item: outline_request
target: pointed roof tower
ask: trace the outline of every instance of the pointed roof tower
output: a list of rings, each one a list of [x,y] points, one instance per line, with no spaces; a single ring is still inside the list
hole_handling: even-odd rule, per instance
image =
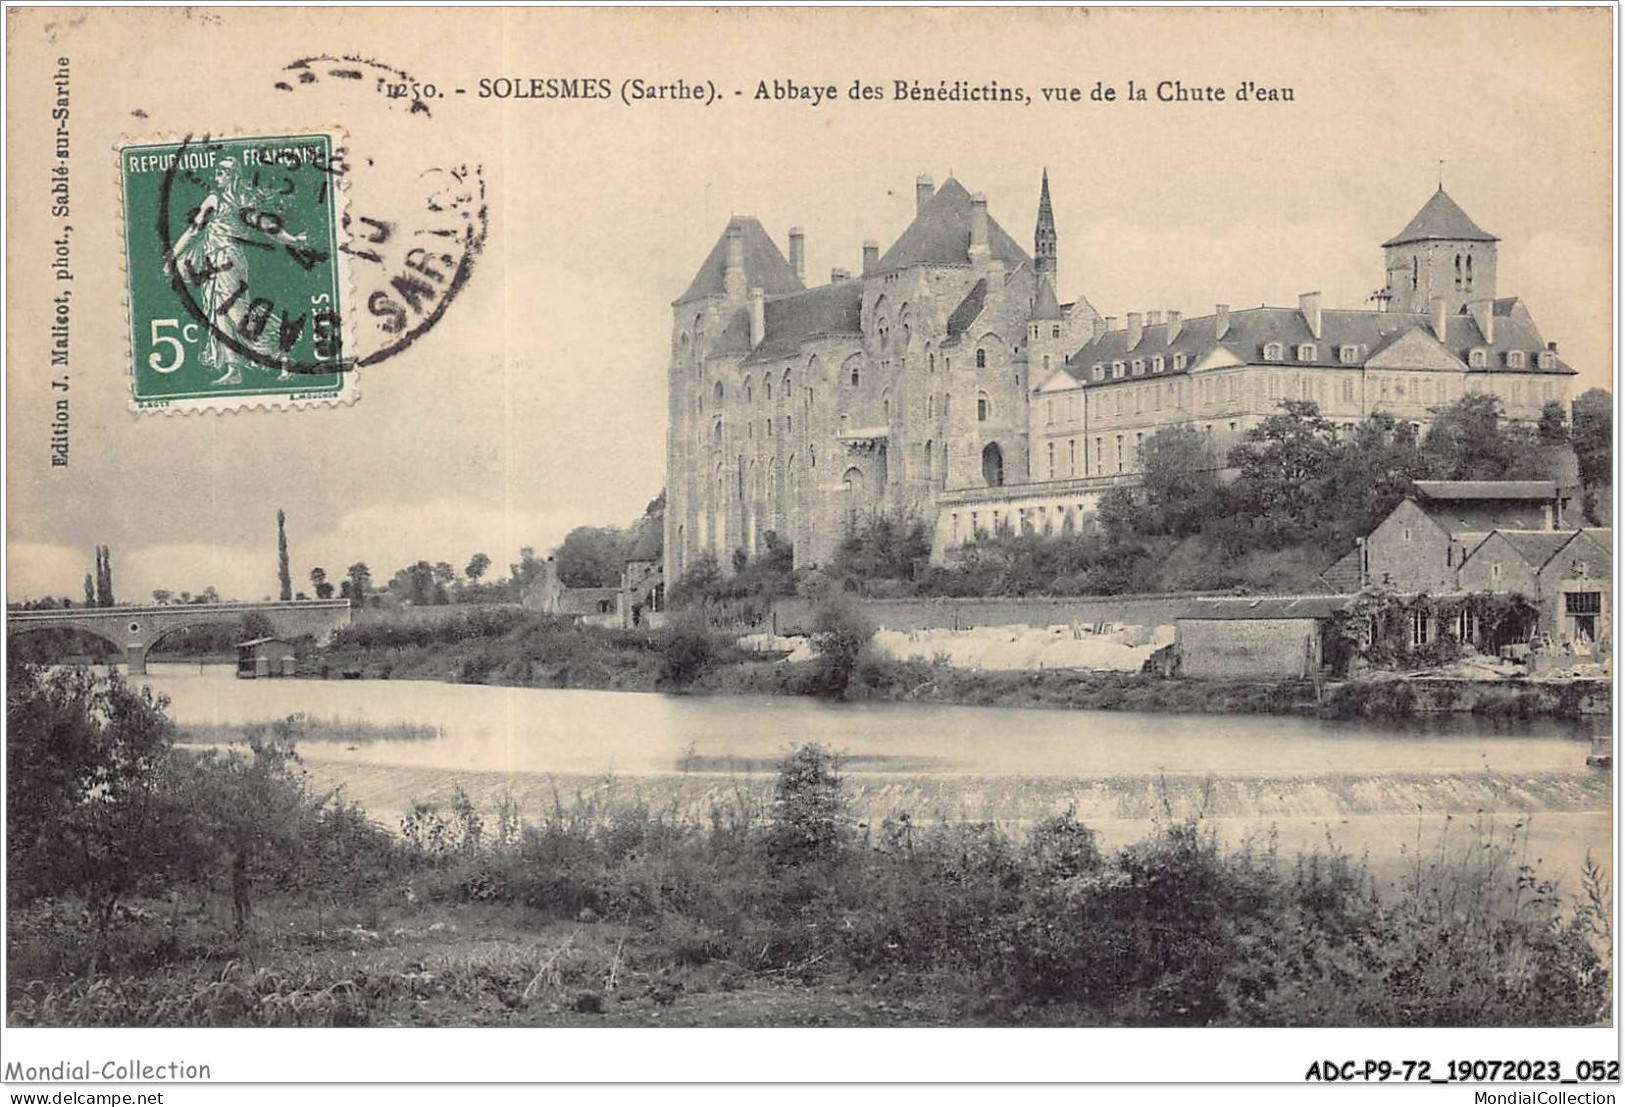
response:
[[[1053,280],[1057,272],[1058,262],[1057,249],[1058,245],[1046,167],[1043,172],[1034,243],[1035,270],[1041,276],[1047,275]]]
[[[734,215],[695,275],[688,289],[674,303],[680,303],[709,296],[728,294],[728,279],[730,240],[735,242],[742,271],[734,275],[739,289],[760,288],[768,297],[801,290],[804,286],[789,262],[756,218]]]
[[[951,176],[918,211],[915,219],[880,258],[875,273],[920,266],[958,266],[968,264],[974,217],[972,195]],[[1026,253],[990,215],[987,220],[987,237],[990,255],[1012,269],[1031,262]]]
[[[1499,239],[1481,229],[1443,189],[1441,184],[1438,189],[1400,233],[1382,244],[1384,248],[1425,241],[1470,241],[1495,242]]]

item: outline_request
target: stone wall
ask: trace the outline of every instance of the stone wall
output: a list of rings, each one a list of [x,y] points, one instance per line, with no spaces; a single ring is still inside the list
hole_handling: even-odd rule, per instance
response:
[[[931,629],[967,629],[972,627],[1011,625],[1040,626],[1105,623],[1152,626],[1171,625],[1190,606],[1191,600],[1207,593],[1148,596],[873,599],[856,600],[856,606],[877,629],[908,631]],[[810,632],[813,622],[810,602],[797,598],[775,601],[772,612],[776,634],[800,634]]]

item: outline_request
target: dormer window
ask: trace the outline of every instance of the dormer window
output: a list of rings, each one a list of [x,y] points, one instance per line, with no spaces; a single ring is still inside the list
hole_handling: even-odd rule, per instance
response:
[[[1091,375],[1096,382],[1104,379],[1104,368],[1102,364],[1097,363],[1092,366]]]
[[[1488,361],[1488,351],[1482,348],[1471,350],[1469,356],[1469,364],[1470,368],[1481,369],[1487,367]]]
[[[1304,343],[1297,346],[1297,359],[1301,362],[1309,362],[1315,360],[1317,353],[1316,346],[1312,343]]]
[[[1145,370],[1145,363],[1144,359],[1138,358],[1133,360],[1132,365],[1132,373],[1136,376],[1140,376],[1144,374]]]
[[[1152,360],[1152,373],[1159,373],[1163,372],[1165,367],[1165,358],[1161,355],[1157,355]]]
[[[1521,369],[1525,368],[1525,355],[1524,351],[1518,350],[1508,351],[1506,356],[1507,362],[1507,367],[1515,369]]]
[[[1284,348],[1282,343],[1277,342],[1273,342],[1265,345],[1263,349],[1264,358],[1269,361],[1282,361]]]
[[[1538,366],[1542,369],[1551,369],[1555,367],[1555,355],[1548,351],[1543,351],[1538,356]]]
[[[1112,369],[1113,379],[1121,379],[1125,374],[1125,363],[1119,360],[1113,362]]]
[[[1339,348],[1339,359],[1342,364],[1355,364],[1358,360],[1358,347],[1354,345],[1344,345]]]
[[[1181,371],[1185,369],[1187,365],[1187,355],[1183,353],[1175,354],[1173,365],[1174,371]]]

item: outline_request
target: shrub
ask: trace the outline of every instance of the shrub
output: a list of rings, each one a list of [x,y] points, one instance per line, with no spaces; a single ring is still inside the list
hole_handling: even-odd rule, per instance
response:
[[[674,620],[664,637],[661,648],[660,684],[677,688],[685,688],[691,685],[715,665],[718,659],[718,651],[702,619],[683,615]]]
[[[815,609],[813,642],[818,654],[815,673],[815,689],[822,694],[837,697],[845,695],[859,663],[873,635],[873,627],[849,600],[837,593],[833,593]]]
[[[807,743],[781,762],[775,791],[768,842],[769,853],[778,863],[793,864],[831,859],[839,854],[851,836],[851,820],[834,756],[821,745]]]

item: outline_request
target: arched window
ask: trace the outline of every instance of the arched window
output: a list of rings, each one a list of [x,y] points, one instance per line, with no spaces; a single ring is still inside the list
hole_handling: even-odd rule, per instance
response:
[[[720,418],[714,422],[714,441],[717,447],[721,448],[723,441],[723,426]]]
[[[890,394],[889,389],[883,392],[882,399],[882,410],[883,416],[882,423],[889,426],[891,417],[890,404]]]
[[[932,440],[925,440],[922,451],[922,470],[925,481],[930,482],[933,478],[934,452]]]
[[[936,366],[936,354],[933,350],[928,353],[928,372],[934,373]]]
[[[977,368],[985,368],[987,363],[986,351],[985,348],[977,348],[975,356],[975,363]]]
[[[1264,359],[1271,361],[1278,361],[1282,359],[1283,355],[1283,345],[1278,342],[1272,342],[1265,345],[1263,349]]]
[[[724,387],[721,381],[717,381],[714,386],[713,393],[714,400],[720,405],[724,398]]]
[[[977,402],[977,418],[979,422],[986,422],[990,417],[991,411],[991,407],[987,393],[978,393]]]
[[[927,402],[927,418],[932,420],[935,416],[935,399],[934,395],[928,395]]]
[[[1298,346],[1297,353],[1297,357],[1300,362],[1310,362],[1315,360],[1317,353],[1315,344],[1311,343],[1303,343]]]
[[[746,402],[749,403],[753,401],[753,388],[751,378],[747,377],[744,383],[744,393]]]
[[[764,392],[764,402],[772,402],[773,389],[771,380],[764,378],[763,386]]]
[[[782,394],[786,400],[790,399],[792,388],[791,370],[787,367],[784,372],[782,383],[783,390]]]
[[[944,420],[949,419],[951,414],[951,393],[944,393],[943,416]]]
[[[1463,256],[1458,252],[1454,258],[1454,287],[1459,290],[1463,288],[1464,276]]]
[[[1525,355],[1524,351],[1518,350],[1508,351],[1507,358],[1507,364],[1509,368],[1514,368],[1521,369],[1525,367]]]
[[[855,358],[850,364],[850,373],[849,382],[852,387],[858,387],[860,384],[860,364]]]
[[[1472,350],[1469,355],[1469,364],[1471,368],[1483,368],[1487,367],[1488,354],[1485,349],[1480,348]]]
[[[1419,285],[1419,258],[1413,255],[1411,282],[1413,291],[1417,289]]]
[[[1465,274],[1464,289],[1471,292],[1474,283],[1473,276],[1473,258],[1471,254],[1468,254],[1465,259]]]

